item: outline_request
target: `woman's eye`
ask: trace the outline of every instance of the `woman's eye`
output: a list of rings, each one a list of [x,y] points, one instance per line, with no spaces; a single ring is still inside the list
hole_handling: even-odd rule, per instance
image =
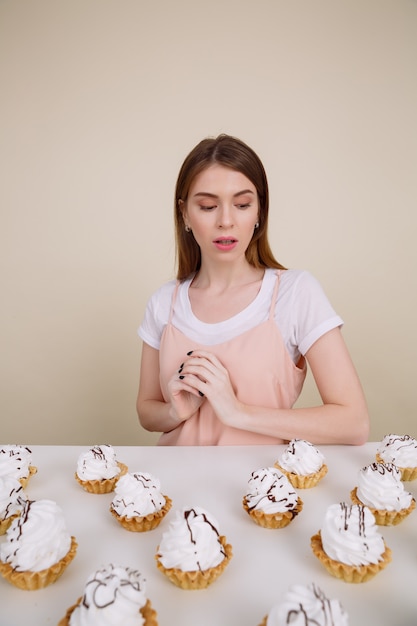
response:
[[[200,205],[200,209],[204,211],[210,211],[216,208],[214,204],[213,206]]]
[[[247,203],[243,204],[239,204],[236,206],[240,209],[246,209],[250,207],[251,206],[250,203]]]

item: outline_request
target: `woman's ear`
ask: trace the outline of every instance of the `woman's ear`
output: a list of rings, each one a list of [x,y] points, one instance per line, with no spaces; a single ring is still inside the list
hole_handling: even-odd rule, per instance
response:
[[[185,202],[181,199],[179,199],[178,202],[178,208],[180,212],[185,225],[186,225],[186,209]]]

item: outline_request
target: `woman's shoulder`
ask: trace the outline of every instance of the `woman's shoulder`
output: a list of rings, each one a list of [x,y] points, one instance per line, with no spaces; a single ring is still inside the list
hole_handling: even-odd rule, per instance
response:
[[[295,269],[291,268],[282,270],[272,269],[268,269],[267,273],[271,282],[273,281],[275,276],[279,275],[280,285],[280,289],[284,287],[287,289],[299,288],[299,287],[303,288],[309,285],[317,285],[318,282],[314,275],[307,270],[303,269]]]
[[[274,270],[279,272],[282,280],[292,284],[301,280],[306,280],[308,281],[312,279],[314,280],[313,276],[308,270],[296,268],[288,268],[290,269],[278,270]]]
[[[178,288],[178,294],[180,294],[179,300],[183,301],[184,295],[188,294],[188,287],[192,279],[188,279],[184,281],[179,281],[176,279],[172,279],[163,284],[153,292],[148,301],[147,307],[153,311],[157,315],[162,315],[164,318],[170,309],[172,304],[175,290]]]
[[[164,283],[153,292],[149,298],[147,304],[147,309],[155,314],[156,316],[157,312],[169,310],[171,303],[173,294],[177,284],[177,281],[174,279]]]
[[[321,284],[317,278],[309,271],[304,269],[288,269],[280,272],[280,279],[279,296],[282,298],[286,297],[290,298],[294,301],[298,301],[305,302],[317,299],[322,299],[324,296],[324,292]]]
[[[167,295],[172,295],[173,292],[176,286],[177,282],[175,279],[173,279],[166,282],[161,285],[155,290],[153,292],[151,295],[150,299],[157,299],[161,297],[165,297]]]

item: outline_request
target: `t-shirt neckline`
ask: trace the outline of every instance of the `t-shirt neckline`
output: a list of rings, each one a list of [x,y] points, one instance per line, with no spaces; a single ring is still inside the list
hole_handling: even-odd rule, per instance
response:
[[[232,324],[237,324],[242,316],[250,316],[253,309],[256,309],[263,298],[268,289],[268,285],[275,271],[266,267],[261,285],[254,299],[241,311],[235,315],[220,322],[210,323],[200,320],[193,312],[189,296],[189,288],[195,276],[193,276],[183,283],[182,299],[187,313],[193,321],[193,323],[206,328],[219,328]]]

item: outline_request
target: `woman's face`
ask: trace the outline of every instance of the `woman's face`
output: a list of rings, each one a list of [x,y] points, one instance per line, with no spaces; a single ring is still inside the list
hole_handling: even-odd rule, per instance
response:
[[[258,197],[256,189],[252,182],[242,173],[215,163],[201,172],[194,180],[190,188],[187,201],[182,204],[182,213],[185,225],[191,229],[201,251],[202,260],[211,259],[218,261],[231,261],[245,257],[246,250],[252,238],[255,226],[258,221],[259,209]]]

